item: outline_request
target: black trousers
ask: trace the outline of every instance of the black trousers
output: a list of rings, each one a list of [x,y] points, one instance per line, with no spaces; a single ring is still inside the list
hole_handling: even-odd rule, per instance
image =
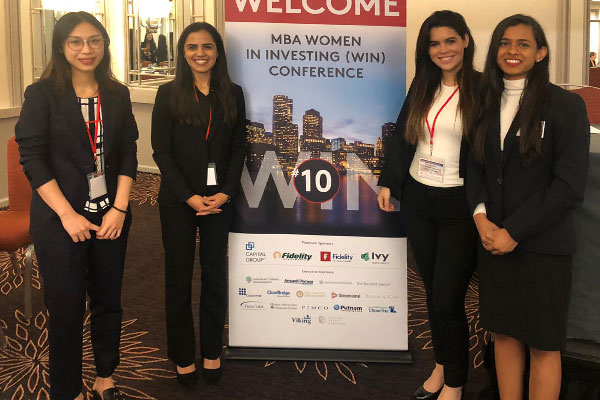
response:
[[[194,209],[185,204],[178,206],[159,206],[165,255],[166,320],[167,326],[168,357],[180,366],[187,366],[195,362],[195,337],[191,299],[193,267],[196,243],[196,234],[198,230],[200,235],[199,252],[201,271],[201,289],[199,313],[201,356],[208,359],[217,359],[221,353],[227,303],[227,253],[228,237],[233,209],[230,203],[226,203],[221,207],[222,213],[196,217]]]
[[[49,345],[50,395],[53,400],[72,400],[82,391],[82,346],[86,291],[89,299],[91,340],[96,368],[96,372],[99,377],[110,377],[119,363],[119,352],[122,316],[121,292],[127,240],[132,215],[128,213],[120,237],[115,240],[98,240],[92,231],[92,239],[76,243],[63,230],[43,237],[34,237],[34,245],[40,271],[43,278],[45,303],[49,312]],[[101,226],[101,215],[92,216],[85,215],[93,223]]]
[[[468,208],[464,187],[442,188],[431,187],[420,183],[409,177],[404,190],[402,209],[407,234],[425,289],[435,357],[436,362],[444,366],[445,384],[451,387],[463,387],[467,380],[469,358],[468,353],[469,335],[464,300],[469,283],[476,264],[477,248],[477,234],[473,219]]]

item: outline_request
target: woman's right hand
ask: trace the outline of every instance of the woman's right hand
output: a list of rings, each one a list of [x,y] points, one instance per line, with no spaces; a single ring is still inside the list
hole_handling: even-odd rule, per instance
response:
[[[91,238],[90,230],[97,231],[101,228],[94,224],[89,221],[84,217],[73,210],[70,211],[59,217],[65,230],[69,235],[74,242],[82,242],[86,240]]]
[[[394,206],[390,201],[391,193],[389,188],[385,187],[381,187],[377,197],[378,205],[379,203],[379,208],[384,211],[389,212],[394,211]]]
[[[487,215],[483,213],[479,213],[474,216],[474,220],[484,248],[489,251],[494,239],[493,232],[500,229],[497,225],[487,219]]]

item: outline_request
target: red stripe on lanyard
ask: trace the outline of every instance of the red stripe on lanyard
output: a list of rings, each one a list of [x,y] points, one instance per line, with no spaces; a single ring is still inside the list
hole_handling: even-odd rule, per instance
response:
[[[96,115],[96,119],[92,121],[87,121],[85,124],[94,158],[95,162],[97,158],[96,152],[97,150],[97,142],[96,144],[99,128],[99,123],[103,121],[100,118],[100,109],[101,105],[100,100],[100,95],[98,91],[97,99],[98,99],[97,103]],[[89,126],[90,123],[95,123],[95,128],[94,137],[92,138],[91,132]]]
[[[207,141],[210,133],[210,129],[212,120],[212,109],[210,106],[209,111],[209,121],[205,137],[206,142]],[[193,85],[195,97],[198,104],[199,102],[199,100],[198,95],[196,91],[197,87],[196,88],[195,82]]]
[[[434,125],[430,126],[427,116],[426,119],[426,123],[428,130],[430,134],[430,157],[432,154],[433,144],[433,140],[436,122],[441,112],[446,106],[458,91],[460,87],[457,87],[454,91],[448,98],[438,111],[434,118],[433,124]]]

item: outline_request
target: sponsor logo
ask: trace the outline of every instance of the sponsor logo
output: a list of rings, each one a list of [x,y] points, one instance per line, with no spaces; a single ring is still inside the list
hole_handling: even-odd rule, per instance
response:
[[[312,280],[294,279],[295,280],[288,279],[284,279],[284,283],[290,284],[309,285],[313,285],[313,281]]]
[[[306,310],[323,311],[329,310],[329,306],[315,305],[302,305],[301,308],[302,310]]]
[[[367,253],[365,253],[361,254],[361,259],[365,261],[369,261],[370,259],[368,251]]]
[[[281,252],[277,251],[276,250],[273,254],[273,258],[276,259],[282,258],[281,257]]]
[[[288,291],[277,290],[275,291],[271,290],[267,290],[267,294],[269,295],[273,295],[279,297],[290,297],[290,292]]]
[[[261,284],[268,284],[279,281],[279,278],[271,277],[255,277],[247,276],[246,278],[246,282],[248,283]]]
[[[246,282],[249,283],[253,282],[252,281],[252,277],[251,276],[247,276],[246,278]]]
[[[360,306],[348,306],[335,304],[333,307],[336,311],[355,312],[362,312],[362,307]]]
[[[306,297],[317,297],[321,298],[322,297],[326,297],[326,293],[324,292],[314,292],[300,291],[300,290],[296,292],[296,296],[299,298]]]
[[[261,303],[257,301],[246,301],[241,303],[240,302],[240,307],[245,310],[263,310],[265,306]]]
[[[254,297],[262,297],[262,295],[260,294],[256,294],[248,293],[246,288],[239,288],[238,290],[238,294],[239,296]]]
[[[396,309],[395,311],[395,306],[369,306],[368,308],[369,312],[378,313],[397,313]]]
[[[352,261],[353,257],[353,255],[347,254],[338,254],[334,253],[332,256],[333,261],[336,262],[348,262]]]
[[[356,282],[357,286],[366,286],[383,287],[387,287],[391,286],[391,282],[372,282],[358,281]]]
[[[297,310],[297,304],[289,303],[270,303],[270,308],[274,310]]]
[[[399,298],[399,296],[397,295],[379,295],[367,294],[363,294],[363,298],[368,299],[384,299],[395,300]]]
[[[331,295],[332,298],[340,297],[341,298],[359,298],[361,297],[360,294],[350,294],[338,293],[332,292]]]
[[[292,317],[292,321],[293,323],[302,324],[306,324],[311,325],[311,316],[308,314],[305,315],[307,316],[299,317]]]
[[[280,258],[283,260],[307,261],[311,261],[312,255],[306,253],[302,253],[284,252],[282,253],[277,251],[272,255],[276,259]]]
[[[245,259],[247,263],[259,263],[265,260],[266,260],[266,254],[265,252],[257,251],[246,251],[246,259]]]
[[[319,280],[319,284],[324,285],[322,284],[333,285],[351,285],[354,284],[350,281],[333,281],[323,280]]]
[[[320,254],[320,260],[326,262],[332,261],[331,260],[331,252],[327,251],[321,251]]]
[[[361,259],[362,259],[367,262],[371,260],[374,264],[388,264],[389,253],[383,253],[367,252],[361,254]]]
[[[255,243],[253,242],[247,242],[245,246],[245,250],[248,251],[252,251],[254,249],[255,245]]]
[[[318,320],[320,324],[333,325],[345,325],[345,322],[343,322],[342,317],[338,316],[320,316],[319,315]]]

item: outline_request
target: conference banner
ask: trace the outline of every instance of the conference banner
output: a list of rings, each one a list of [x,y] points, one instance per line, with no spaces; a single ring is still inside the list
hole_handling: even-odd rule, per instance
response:
[[[377,206],[377,180],[384,162],[385,140],[394,129],[396,118],[405,97],[406,0],[225,0],[226,51],[232,80],[243,87],[247,110],[247,154],[241,182],[241,193],[235,204],[237,213],[229,247],[229,348],[313,349],[403,351],[408,350],[406,259],[406,240],[399,213],[383,213]]]

